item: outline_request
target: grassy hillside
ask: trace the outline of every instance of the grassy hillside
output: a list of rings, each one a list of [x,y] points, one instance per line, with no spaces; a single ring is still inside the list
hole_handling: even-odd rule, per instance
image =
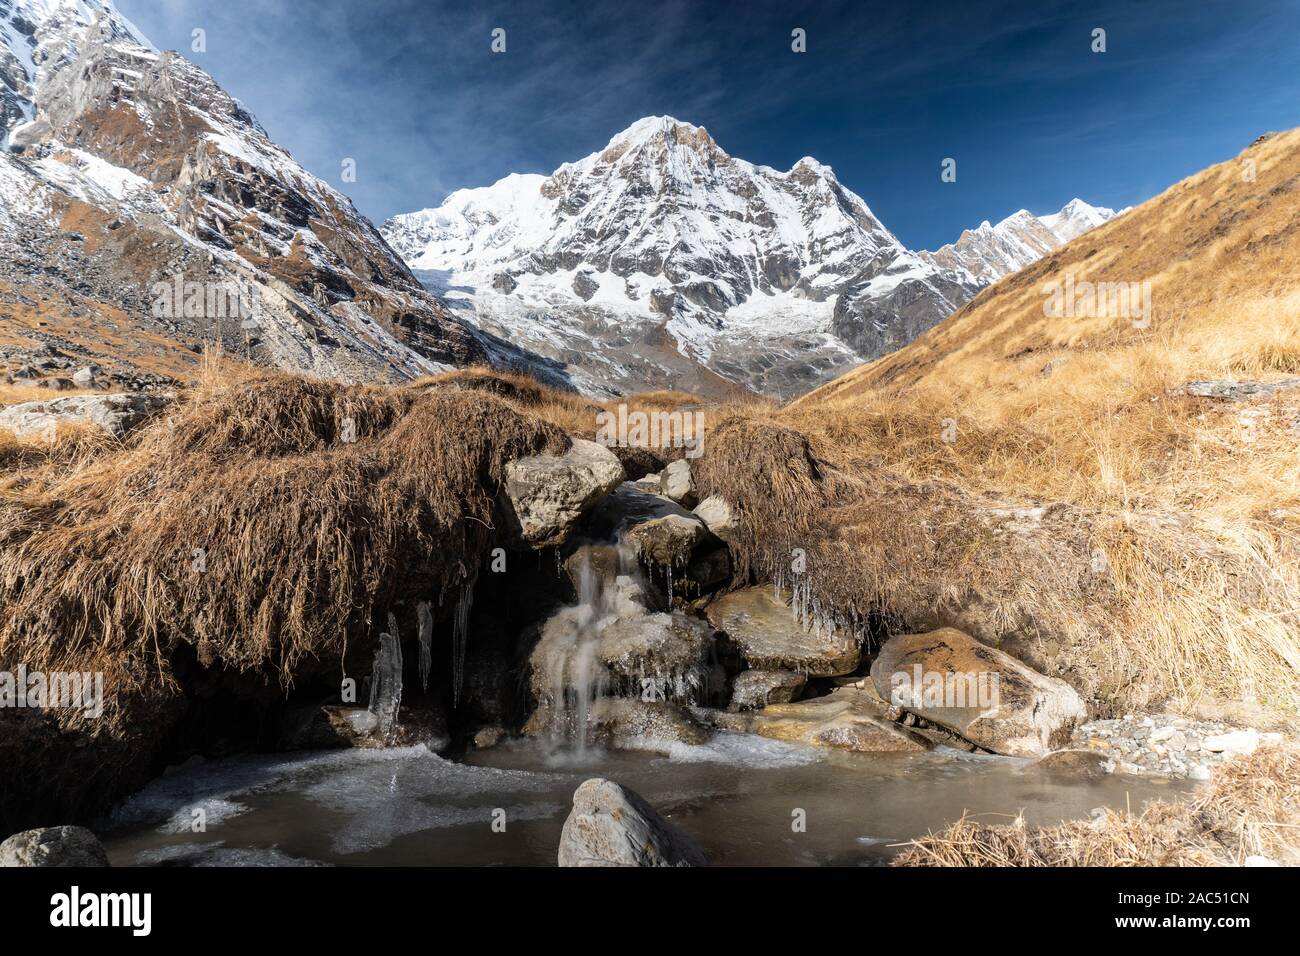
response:
[[[912,481],[943,481],[969,493],[1061,504],[1089,516],[1099,565],[1127,601],[1117,630],[1155,696],[1261,701],[1293,711],[1300,703],[1300,388],[1283,388],[1238,402],[1195,397],[1184,386],[1198,380],[1278,382],[1300,374],[1300,130],[1264,137],[1236,158],[1206,170],[989,289],[907,348],[832,382],[795,403],[782,418],[842,449],[857,448],[860,460]],[[1045,315],[1052,291],[1068,282],[1149,283],[1151,313]]]

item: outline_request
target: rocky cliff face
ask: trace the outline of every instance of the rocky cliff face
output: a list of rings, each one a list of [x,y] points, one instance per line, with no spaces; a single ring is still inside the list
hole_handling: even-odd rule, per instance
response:
[[[381,231],[424,280],[475,322],[569,364],[575,380],[596,389],[733,384],[779,395],[795,394],[842,370],[900,346],[956,309],[984,285],[1022,265],[1023,254],[999,256],[992,247],[931,254],[909,251],[829,168],[808,157],[783,172],[731,157],[701,128],[666,117],[649,117],[615,136],[603,150],[546,175],[512,175],[489,187],[455,192],[441,207],[393,218]],[[1059,244],[1048,226],[1040,224],[1039,253]]]
[[[242,107],[201,70],[175,53],[159,53],[104,0],[0,0],[2,63],[7,64],[6,154],[0,157],[0,238],[12,267],[0,267],[0,304],[15,321],[0,348],[39,344],[100,362],[124,362],[176,377],[202,343],[215,343],[260,364],[358,380],[403,378],[488,357],[481,340],[428,293],[347,198],[297,164]],[[142,344],[139,363],[129,353]]]

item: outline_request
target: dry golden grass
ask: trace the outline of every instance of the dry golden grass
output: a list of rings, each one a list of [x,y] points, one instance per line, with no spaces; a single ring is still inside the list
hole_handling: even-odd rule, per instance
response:
[[[1189,397],[1182,386],[1201,379],[1270,380],[1296,375],[1300,361],[1300,223],[1294,211],[1300,191],[1300,130],[1258,142],[1236,159],[1205,171],[994,286],[915,343],[793,402],[776,420],[808,435],[821,453],[860,473],[880,470],[912,483],[940,482],[970,496],[1060,504],[1076,515],[1115,595],[1106,628],[1094,631],[1095,656],[1116,673],[1084,685],[1119,684],[1108,697],[1127,707],[1167,698],[1177,703],[1256,701],[1294,715],[1300,702],[1300,388],[1237,404]],[[1045,288],[1067,276],[1095,282],[1151,281],[1154,321],[1141,329],[1129,318],[1063,318],[1044,315]]]
[[[1049,827],[1029,827],[1019,818],[1011,825],[990,825],[966,816],[943,831],[912,841],[893,863],[899,866],[993,866],[1018,867],[1091,866],[1240,866],[1249,856],[1261,856],[1285,865],[1300,865],[1300,753],[1294,746],[1272,746],[1226,762],[1188,802],[1173,804],[1161,801],[1150,803],[1138,814],[1108,810],[1094,822],[1072,821]]]
[[[72,389],[57,392],[49,390],[27,386],[9,385],[0,379],[0,408],[32,402],[42,401],[92,393],[91,390]]]
[[[287,683],[308,658],[342,659],[349,635],[367,634],[378,611],[405,594],[439,595],[459,586],[493,537],[494,495],[507,460],[568,445],[559,428],[521,415],[494,396],[339,385],[271,375],[232,386],[199,387],[167,417],[141,430],[125,447],[84,458],[80,467],[69,467],[60,443],[22,469],[23,481],[0,487],[0,658],[47,670],[105,670],[123,692],[167,683],[170,652],[180,642],[194,646],[201,661],[274,674]],[[201,549],[203,571],[192,564]]]

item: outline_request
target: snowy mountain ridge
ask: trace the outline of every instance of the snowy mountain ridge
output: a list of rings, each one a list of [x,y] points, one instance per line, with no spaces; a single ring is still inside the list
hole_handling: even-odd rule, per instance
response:
[[[858,196],[839,182],[831,168],[807,156],[784,172],[731,157],[700,127],[663,115],[638,120],[594,154],[559,167],[550,176],[514,173],[487,187],[458,190],[438,207],[392,218],[380,229],[390,244],[429,286],[470,321],[564,363],[578,384],[606,391],[675,385],[672,352],[722,381],[784,397],[901,345],[951,313],[979,290],[1114,214],[1076,200],[1049,218],[1018,213],[995,226],[987,223],[934,253],[908,250]]]

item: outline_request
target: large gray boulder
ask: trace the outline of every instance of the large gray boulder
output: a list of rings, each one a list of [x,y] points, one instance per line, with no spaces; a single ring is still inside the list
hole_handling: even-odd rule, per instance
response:
[[[113,438],[121,438],[171,401],[169,396],[137,393],[79,396],[23,403],[0,410],[0,429],[12,430],[19,438],[32,437],[53,439],[60,424],[97,426]]]
[[[506,465],[505,496],[515,535],[520,542],[535,548],[543,548],[563,543],[578,520],[622,483],[625,477],[623,466],[609,449],[592,441],[574,439],[570,449],[564,455],[540,455],[511,462]]]
[[[853,672],[860,662],[861,646],[852,634],[830,627],[806,628],[796,618],[792,609],[776,600],[769,587],[753,587],[725,594],[711,603],[706,610],[709,621],[726,635],[728,643],[736,648],[750,668],[765,670],[791,670],[815,677],[837,676]]]
[[[95,834],[85,828],[74,826],[56,826],[25,831],[12,835],[0,844],[0,867],[106,867],[110,865],[104,847]]]
[[[662,817],[638,794],[609,780],[594,778],[583,782],[575,791],[572,810],[563,827],[558,854],[558,862],[561,867],[671,867],[708,865],[704,853],[690,837]]]
[[[897,707],[953,731],[982,748],[1004,755],[1036,757],[1067,745],[1074,727],[1086,719],[1087,710],[1080,696],[1066,682],[1043,675],[1000,650],[993,648],[954,628],[943,628],[923,634],[901,635],[887,639],[871,667],[871,679],[880,696]]]

